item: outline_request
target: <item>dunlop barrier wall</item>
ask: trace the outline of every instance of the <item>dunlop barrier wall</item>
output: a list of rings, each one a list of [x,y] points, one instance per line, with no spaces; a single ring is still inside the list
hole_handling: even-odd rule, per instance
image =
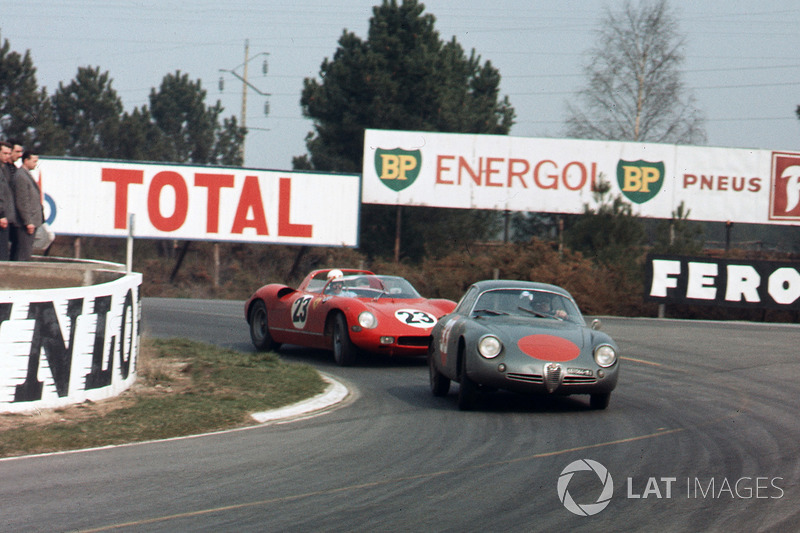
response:
[[[0,412],[23,412],[100,400],[119,395],[135,382],[140,340],[142,274],[127,273],[123,264],[53,258],[37,258],[31,262],[0,262]]]

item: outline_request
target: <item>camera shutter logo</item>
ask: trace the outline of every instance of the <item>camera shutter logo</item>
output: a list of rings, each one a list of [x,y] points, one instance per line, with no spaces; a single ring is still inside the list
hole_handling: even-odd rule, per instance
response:
[[[579,516],[592,516],[602,511],[610,502],[613,492],[613,482],[611,476],[603,465],[595,461],[588,459],[581,459],[571,463],[564,468],[559,477],[557,487],[558,495],[560,500],[567,510]],[[603,485],[602,492],[595,503],[585,504],[579,504],[574,501],[567,489],[574,473],[579,471],[594,471]]]

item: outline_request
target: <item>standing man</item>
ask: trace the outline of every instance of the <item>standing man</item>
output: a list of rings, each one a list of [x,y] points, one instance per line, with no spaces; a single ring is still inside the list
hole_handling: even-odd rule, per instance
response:
[[[8,165],[12,151],[12,145],[4,141],[0,143],[0,261],[6,261],[10,259],[10,252],[9,248],[10,240],[10,235],[13,226],[16,222],[16,214],[15,201],[12,193],[11,182],[11,172]]]
[[[20,158],[23,154],[23,145],[18,141],[14,139],[9,139],[8,142],[12,148],[11,154],[9,162],[12,165],[16,168],[20,168],[22,162],[18,162]]]
[[[31,151],[25,151],[22,156],[22,165],[16,172],[12,180],[12,188],[17,211],[16,238],[12,240],[11,257],[12,261],[30,261],[32,254],[35,231],[44,221],[40,190],[30,171],[37,167],[39,156]]]

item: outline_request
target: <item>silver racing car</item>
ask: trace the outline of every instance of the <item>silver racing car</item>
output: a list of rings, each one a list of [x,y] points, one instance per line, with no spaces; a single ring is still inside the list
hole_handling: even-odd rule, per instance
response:
[[[606,409],[618,379],[619,363],[619,349],[611,337],[599,331],[599,321],[594,321],[589,328],[572,296],[564,289],[554,285],[526,281],[488,280],[478,282],[470,286],[452,313],[441,318],[433,329],[428,354],[431,392],[438,397],[448,395],[451,381],[459,382],[458,405],[461,410],[474,409],[481,391],[500,389],[522,393],[553,395],[589,394],[591,408]]]

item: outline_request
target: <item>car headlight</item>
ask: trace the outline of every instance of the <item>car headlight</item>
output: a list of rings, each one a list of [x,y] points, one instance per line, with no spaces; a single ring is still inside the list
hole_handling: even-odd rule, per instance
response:
[[[499,355],[502,349],[502,343],[496,336],[488,335],[481,338],[478,343],[478,350],[481,356],[488,359],[491,359]]]
[[[376,327],[378,322],[374,314],[368,311],[363,311],[358,318],[359,325],[365,329],[372,329]]]
[[[610,367],[616,362],[617,356],[615,349],[611,345],[604,344],[595,348],[594,353],[594,358],[597,364],[602,367]]]

